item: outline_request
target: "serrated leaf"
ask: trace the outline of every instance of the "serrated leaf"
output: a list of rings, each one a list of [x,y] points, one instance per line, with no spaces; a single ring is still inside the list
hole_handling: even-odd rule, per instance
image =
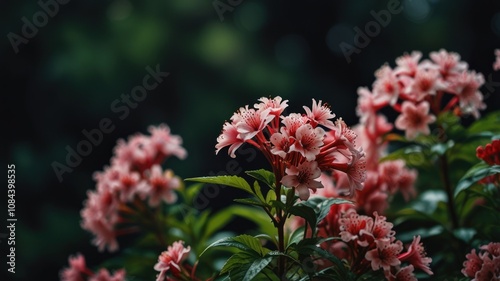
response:
[[[229,272],[235,268],[236,268],[254,261],[255,260],[255,256],[253,256],[247,253],[242,251],[234,254],[230,257],[229,258],[223,266],[220,272],[220,274],[224,274]]]
[[[228,175],[224,175],[222,176],[215,176],[203,177],[189,178],[184,180],[187,181],[192,181],[204,183],[224,185],[237,188],[245,191],[251,194],[254,194],[253,190],[245,179],[241,177],[233,175],[232,176]]]
[[[480,180],[488,176],[500,173],[500,165],[489,166],[487,163],[481,162],[472,167],[459,181],[455,189],[454,197],[457,197],[459,193],[475,184]]]
[[[244,234],[234,237],[227,237],[219,240],[213,243],[206,248],[200,255],[200,256],[204,254],[207,250],[216,247],[233,247],[252,254],[256,256],[263,256],[269,252],[269,249],[263,247],[258,239],[254,237],[249,235]]]
[[[246,171],[246,174],[266,184],[272,189],[275,187],[275,181],[276,181],[274,173],[264,169],[260,169],[258,170]]]
[[[255,194],[258,199],[262,202],[265,202],[265,199],[262,193],[261,188],[258,182],[259,181],[255,181],[253,187],[254,194]]]

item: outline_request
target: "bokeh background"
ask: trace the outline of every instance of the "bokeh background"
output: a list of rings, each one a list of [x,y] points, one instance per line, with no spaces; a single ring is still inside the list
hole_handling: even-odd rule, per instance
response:
[[[189,155],[186,160],[170,159],[166,164],[182,177],[200,176],[223,171],[229,158],[225,153],[215,156],[214,146],[222,125],[238,107],[255,102],[258,97],[278,95],[290,100],[290,112],[299,111],[314,98],[328,102],[334,112],[349,124],[357,123],[355,110],[358,87],[372,85],[374,71],[386,62],[394,65],[395,58],[406,52],[421,50],[426,58],[428,53],[442,48],[456,52],[474,69],[495,81],[500,81],[500,74],[493,73],[494,49],[500,47],[500,2],[492,0],[469,1],[447,0],[336,1],[192,0],[139,1],[135,0],[73,1],[58,5],[59,11],[25,43],[19,44],[17,54],[9,40],[9,34],[22,35],[23,17],[33,23],[33,16],[43,8],[35,1],[2,1],[0,5],[1,63],[0,73],[2,98],[2,167],[14,162],[17,170],[16,208],[16,278],[20,280],[58,280],[58,271],[67,265],[67,257],[78,252],[87,256],[90,265],[96,265],[111,255],[98,253],[96,248],[90,245],[91,234],[81,230],[79,213],[87,190],[95,188],[91,173],[107,165],[117,140],[138,132],[146,133],[148,125],[167,123],[174,134],[181,135]],[[65,165],[66,146],[74,147],[85,138],[81,131],[96,129],[103,118],[110,118],[115,127],[72,172],[64,173],[60,182],[51,166],[54,161]],[[390,22],[348,63],[338,44],[342,42],[353,45],[354,27],[364,28],[374,18],[370,12],[386,9],[389,2],[401,3],[403,12],[392,15]],[[122,120],[110,107],[113,102],[143,82],[147,65],[171,74]],[[490,93],[484,88],[489,111],[500,108],[500,89],[496,86]],[[8,233],[4,227],[7,207],[6,184],[0,197],[0,233]],[[3,239],[0,244],[1,277],[6,273],[7,242]],[[225,192],[211,202],[211,209],[231,201],[231,195]],[[261,165],[258,158],[251,163],[241,162],[242,167]]]

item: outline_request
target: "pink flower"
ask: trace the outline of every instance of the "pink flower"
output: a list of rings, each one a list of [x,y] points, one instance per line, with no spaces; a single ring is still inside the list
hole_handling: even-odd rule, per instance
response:
[[[411,102],[405,101],[402,105],[402,112],[395,121],[395,125],[398,129],[406,131],[405,134],[408,139],[414,139],[419,132],[427,135],[431,132],[427,124],[432,123],[436,120],[435,115],[429,114],[429,102],[424,101],[416,105]]]
[[[237,130],[236,126],[231,123],[228,122],[224,123],[222,132],[217,139],[217,143],[215,147],[216,149],[216,155],[223,148],[230,145],[228,152],[231,157],[234,158],[236,157],[235,152],[244,142]]]
[[[312,104],[312,110],[308,107],[307,106],[303,106],[307,116],[310,120],[314,128],[317,124],[322,125],[328,128],[330,128],[334,127],[334,126],[333,122],[329,119],[335,118],[335,114],[331,112],[330,108],[329,107],[326,103],[322,105],[322,101],[320,100],[316,103],[315,99],[312,99],[313,103]]]
[[[175,275],[178,275],[181,271],[181,266],[182,262],[186,260],[188,256],[191,249],[189,245],[186,249],[184,246],[184,241],[179,241],[175,242],[170,246],[168,246],[167,251],[162,252],[158,258],[158,262],[155,264],[154,269],[161,272],[157,276],[156,281],[163,281],[167,278],[166,274],[170,271]]]
[[[401,92],[399,81],[393,70],[387,65],[383,65],[380,69],[376,71],[375,75],[377,79],[373,85],[373,90],[374,94],[382,99],[386,100],[389,104],[394,105],[397,101],[399,96],[400,90]]]
[[[290,151],[294,151],[298,152],[309,161],[313,161],[316,157],[316,155],[320,153],[320,148],[323,144],[323,140],[325,135],[325,131],[320,127],[314,128],[309,124],[304,124],[296,130],[295,135],[295,141],[290,147]]]
[[[114,150],[115,157],[111,160],[112,164],[124,165],[128,165],[131,169],[136,170],[142,171],[148,168],[152,165],[155,160],[156,149],[151,145],[151,141],[149,137],[139,134],[128,138],[128,142],[121,139],[117,141],[117,145]]]
[[[476,281],[487,281],[500,280],[500,257],[496,256],[498,257],[490,258],[489,256],[485,255],[483,258],[483,263],[481,269],[475,274],[475,278],[471,280]]]
[[[285,127],[284,128],[285,131],[288,136],[295,136],[295,134],[298,128],[299,128],[306,123],[308,119],[300,114],[296,113],[292,113],[285,117],[282,117],[282,122]]]
[[[395,160],[385,161],[380,163],[378,168],[378,172],[381,180],[386,184],[388,190],[391,194],[396,192],[398,188],[399,182],[399,178],[403,170],[404,170],[405,164],[404,160],[397,159],[399,160]]]
[[[374,211],[375,221],[374,219],[373,229],[371,230],[371,234],[372,234],[375,240],[380,240],[387,239],[392,240],[395,234],[395,230],[392,230],[393,224],[389,222],[387,222],[387,218],[384,216],[378,215],[378,213]]]
[[[476,273],[477,272],[481,269],[483,262],[481,258],[476,254],[476,250],[472,249],[471,253],[467,253],[466,258],[467,259],[463,264],[464,268],[460,271],[467,277],[471,278],[475,277]]]
[[[267,109],[270,108],[270,114],[277,116],[280,116],[286,107],[288,107],[288,100],[283,101],[281,97],[279,96],[278,96],[273,99],[263,97],[259,99],[258,100],[262,103],[256,104],[254,105],[254,109],[255,108],[262,111]]]
[[[413,265],[416,268],[418,268],[430,275],[434,273],[430,270],[429,266],[432,261],[431,257],[426,257],[425,250],[422,243],[420,243],[420,236],[414,236],[413,241],[405,253],[401,254],[398,258],[402,261],[406,261]]]
[[[126,277],[125,269],[124,271],[123,269],[115,271],[113,275],[110,275],[109,271],[106,269],[100,269],[98,273],[93,275],[88,281],[125,281]]]
[[[493,65],[493,69],[496,71],[500,69],[500,49],[496,49],[494,52],[494,53],[496,57],[496,59]]]
[[[486,108],[486,104],[484,104],[483,100],[483,96],[479,89],[484,83],[484,78],[482,74],[477,74],[473,71],[471,72],[464,72],[457,77],[457,78],[453,80],[453,89],[454,93],[458,96],[459,100],[460,109],[465,113],[472,114],[475,118],[479,118],[479,110],[482,110]]]
[[[80,253],[75,257],[70,257],[69,260],[70,267],[62,270],[60,274],[60,281],[86,281],[84,280],[92,281],[125,281],[125,270],[121,269],[114,272],[112,277],[107,269],[100,269],[98,273],[95,273],[88,269],[85,262],[85,258]]]
[[[339,226],[341,240],[347,243],[351,241],[356,241],[359,245],[366,248],[369,244],[364,235],[369,234],[373,226],[373,219],[367,216],[357,214],[355,210],[351,209],[339,220]]]
[[[375,212],[379,213],[383,213],[388,207],[388,195],[382,187],[383,187],[379,182],[377,173],[373,171],[367,171],[367,176],[362,190],[356,192],[355,200],[357,208],[363,210],[368,214],[372,214]]]
[[[162,168],[158,165],[154,165],[149,172],[148,180],[141,187],[141,194],[145,197],[149,197],[149,206],[156,207],[163,201],[168,203],[172,203],[176,201],[177,197],[173,190],[179,188],[181,184],[181,182],[179,178],[175,176],[172,170],[167,170],[163,174]]]
[[[403,248],[401,241],[397,241],[392,243],[387,238],[382,240],[375,240],[376,248],[367,252],[365,256],[366,260],[370,261],[372,269],[375,271],[381,268],[385,271],[389,271],[391,266],[396,266],[400,265],[400,261],[397,256]]]
[[[118,197],[121,202],[131,202],[138,191],[138,185],[141,179],[139,172],[131,171],[127,165],[123,164],[114,164],[113,166],[105,170],[105,173],[109,173],[109,179],[113,179],[109,183],[112,192],[118,194]]]
[[[403,267],[397,272],[395,276],[392,276],[392,274],[389,278],[390,281],[417,281],[418,279],[413,275],[414,268],[412,265],[408,265],[408,266]]]
[[[61,270],[60,275],[60,280],[63,281],[84,281],[85,279],[83,275],[87,275],[92,273],[86,266],[86,264],[84,256],[80,254],[75,255],[77,256],[70,256],[68,259],[70,267],[65,269]]]
[[[291,143],[290,138],[287,134],[284,128],[280,128],[282,133],[274,133],[270,138],[270,140],[273,146],[270,151],[271,153],[279,156],[284,159],[289,152],[290,150]]]
[[[151,144],[158,152],[162,157],[168,157],[174,155],[180,159],[186,158],[187,154],[186,150],[182,146],[182,138],[177,135],[172,135],[170,132],[170,128],[165,124],[161,124],[157,127],[151,126],[148,129],[151,135]]]
[[[402,56],[397,58],[396,61],[397,67],[394,72],[398,75],[403,75],[414,76],[416,72],[419,65],[419,61],[422,57],[422,53],[418,51],[413,51],[410,56],[409,54],[405,54]]]
[[[500,243],[494,243],[492,242],[486,245],[481,246],[480,249],[489,253],[491,256],[496,257],[500,257]]]
[[[343,193],[349,196],[353,196],[355,190],[363,190],[363,183],[366,178],[366,160],[363,152],[353,149],[351,151],[352,153],[350,161],[348,164],[348,169],[344,172],[347,174],[349,182],[349,189]]]
[[[398,186],[399,190],[402,194],[405,200],[405,201],[409,201],[411,197],[412,198],[416,198],[416,191],[414,185],[415,182],[417,177],[417,171],[408,169],[404,168],[399,175],[398,180]]]
[[[440,74],[436,69],[432,68],[427,69],[419,67],[413,80],[408,80],[409,82],[406,92],[411,96],[413,100],[417,101],[421,101],[427,97],[431,95],[435,95],[437,90],[445,89],[445,84],[440,83]]]
[[[84,208],[81,212],[82,219],[81,226],[84,229],[94,234],[93,244],[97,246],[100,252],[106,248],[111,252],[118,250],[118,243],[116,239],[116,233],[114,228],[119,218],[118,213],[118,200],[107,190],[102,190],[98,192],[88,191],[88,198],[84,204]]]
[[[307,200],[310,195],[309,189],[316,191],[317,188],[322,188],[323,186],[321,182],[314,180],[320,177],[322,171],[318,168],[318,164],[315,160],[310,162],[306,161],[296,167],[292,165],[286,169],[286,175],[281,179],[281,183],[288,187],[295,187],[298,193],[301,200]]]
[[[470,253],[466,255],[466,260],[463,264],[464,267],[461,272],[467,277],[472,278],[473,281],[481,281],[500,280],[500,243],[490,243],[480,247],[481,252],[478,256],[474,248]]]
[[[431,52],[429,56],[432,60],[432,61],[438,65],[440,73],[444,79],[448,79],[450,75],[451,76],[459,75],[458,74],[467,70],[468,66],[466,62],[460,61],[460,55],[456,53],[452,52],[448,53],[446,50],[442,49],[437,52]]]
[[[275,116],[270,114],[271,108],[269,108],[262,110],[249,109],[247,104],[247,106],[240,108],[238,112],[234,117],[233,121],[242,140],[246,141],[251,139],[264,129],[267,124],[272,121]]]

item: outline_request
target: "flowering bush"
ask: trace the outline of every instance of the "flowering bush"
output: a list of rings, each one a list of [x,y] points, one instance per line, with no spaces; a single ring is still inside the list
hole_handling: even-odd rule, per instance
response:
[[[480,88],[484,83],[483,75],[469,69],[457,54],[439,50],[424,60],[418,51],[397,58],[394,69],[387,64],[376,71],[372,89],[360,87],[357,111],[360,123],[351,127],[333,113],[327,102],[312,100],[312,106],[299,113],[287,113],[288,99],[261,97],[255,105],[240,107],[224,125],[215,145],[216,154],[227,148],[230,157],[237,158],[238,149],[247,146],[260,152],[269,163],[263,169],[246,171],[246,177],[227,175],[184,179],[187,185],[169,169],[163,169],[163,162],[173,155],[184,160],[186,154],[180,137],[171,134],[168,126],[151,127],[149,136],[139,134],[117,144],[109,167],[95,174],[96,190],[89,192],[82,211],[82,228],[93,234],[93,243],[100,251],[121,252],[104,265],[116,269],[112,276],[106,268],[95,273],[87,267],[82,254],[69,259],[70,267],[61,271],[61,280],[201,280],[403,280],[459,278],[478,280],[498,280],[500,273],[499,221],[500,209],[499,187],[500,183],[500,111],[481,118],[480,111],[486,108]],[[194,201],[204,184],[220,184],[244,191],[249,196],[235,200],[236,204],[223,208],[216,213],[198,208]],[[249,233],[231,233],[225,227],[235,216],[253,222],[257,227]],[[477,120],[466,120],[470,115]]]

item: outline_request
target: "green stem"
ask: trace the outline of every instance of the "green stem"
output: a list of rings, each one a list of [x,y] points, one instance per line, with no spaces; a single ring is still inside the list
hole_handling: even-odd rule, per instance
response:
[[[450,179],[449,174],[449,170],[447,158],[445,154],[444,154],[439,157],[440,165],[441,178],[443,182],[448,199],[448,205],[447,203],[449,213],[451,220],[452,225],[452,229],[457,229],[459,226],[459,222],[457,214],[455,207],[455,204],[453,190]]]
[[[284,238],[284,226],[286,219],[286,218],[283,214],[283,210],[279,207],[277,207],[276,210],[277,219],[278,237],[278,251],[282,253],[286,252],[285,251]],[[278,276],[283,276],[286,267],[285,258],[282,254],[278,258]],[[281,200],[281,184],[278,179],[277,177],[276,179],[276,187],[275,191],[277,200]]]

